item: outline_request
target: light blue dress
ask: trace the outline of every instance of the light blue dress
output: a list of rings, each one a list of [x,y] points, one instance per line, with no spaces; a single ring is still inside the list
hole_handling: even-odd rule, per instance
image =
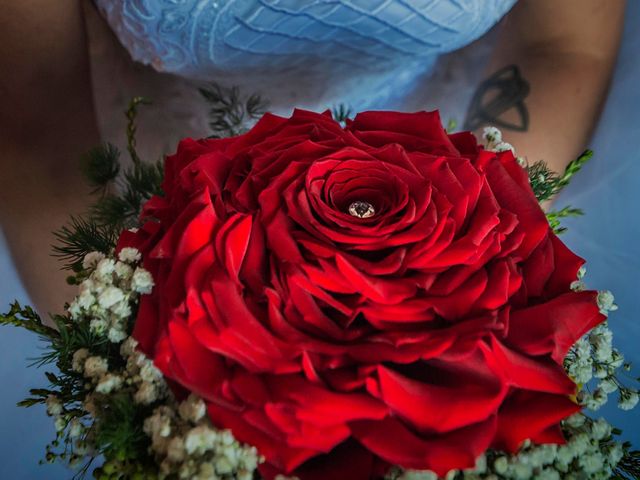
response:
[[[316,109],[339,103],[347,103],[356,111],[373,108],[398,108],[419,79],[431,70],[438,55],[461,48],[484,34],[512,7],[516,0],[94,0],[134,59],[163,71],[201,80],[214,79],[238,86],[246,92],[262,92],[276,109],[295,106]]]
[[[428,81],[438,55],[466,46],[486,32],[512,7],[516,0],[94,0],[133,58],[161,70],[196,79],[212,79],[238,85],[248,92],[259,91],[273,102],[275,111],[284,111],[296,106],[318,109],[345,102],[355,110],[371,109],[447,107],[448,96],[443,94],[440,105],[426,105],[419,91],[430,88]],[[624,41],[609,100],[592,144],[597,156],[559,200],[584,208],[588,216],[572,222],[564,240],[589,261],[588,280],[591,287],[612,289],[621,307],[610,321],[618,345],[640,369],[640,317],[640,293],[638,286],[640,231],[638,191],[640,187],[640,151],[633,139],[640,138],[640,93],[640,63],[635,60],[640,47],[640,2],[628,2]],[[43,385],[41,372],[26,368],[26,357],[38,354],[35,338],[15,329],[3,328],[0,335],[0,478],[25,479],[63,479],[71,477],[62,467],[35,465],[54,432],[41,409],[25,410],[13,407],[32,386]],[[0,237],[0,306],[15,298],[28,301]],[[612,403],[604,412],[614,424],[625,427],[626,437],[640,447],[640,427],[637,413],[621,415]],[[460,92],[463,101],[471,92]]]

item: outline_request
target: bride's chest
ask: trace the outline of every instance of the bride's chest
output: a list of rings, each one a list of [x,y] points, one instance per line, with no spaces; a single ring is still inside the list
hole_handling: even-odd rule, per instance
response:
[[[327,66],[334,64],[346,65],[357,69],[401,62],[408,58],[431,56],[457,49],[473,41],[499,20],[516,0],[95,0],[122,42],[137,60],[154,65],[158,69],[201,78],[217,70],[268,69],[295,68],[298,64]]]

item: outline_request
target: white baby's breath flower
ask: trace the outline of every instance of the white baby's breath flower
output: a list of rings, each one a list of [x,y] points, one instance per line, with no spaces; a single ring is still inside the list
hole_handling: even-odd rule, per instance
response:
[[[616,382],[613,378],[606,378],[599,382],[598,387],[599,388],[603,391],[608,394],[615,392],[618,388],[618,386]]]
[[[90,356],[85,360],[84,367],[84,375],[89,378],[97,378],[107,373],[108,369],[108,362],[105,358],[97,356]]]
[[[608,461],[612,466],[616,466],[623,457],[624,456],[624,452],[621,444],[615,443],[608,448],[607,453]]]
[[[55,418],[54,425],[57,432],[62,432],[66,427],[68,422],[64,418],[59,416]]]
[[[151,383],[161,380],[163,376],[159,369],[154,365],[152,361],[145,357],[140,370],[140,376],[143,381]]]
[[[135,263],[141,260],[141,254],[136,248],[130,247],[125,247],[119,252],[118,257],[121,262],[130,263]]]
[[[69,426],[69,434],[70,438],[74,439],[78,438],[83,434],[85,429],[79,419],[75,418],[74,418],[70,421]]]
[[[590,447],[590,439],[588,435],[584,433],[579,433],[570,439],[567,445],[571,451],[574,457],[578,457],[584,454]]]
[[[539,446],[538,446],[537,450],[541,457],[543,465],[551,465],[556,457],[558,448],[558,445],[554,444],[544,444]]]
[[[518,480],[529,480],[533,477],[532,466],[522,463],[515,463],[510,467],[513,473],[513,477]]]
[[[509,143],[505,142],[500,142],[494,147],[494,151],[498,152],[502,152],[511,151],[515,156],[515,150],[513,146]]]
[[[138,266],[134,272],[131,281],[131,288],[136,292],[143,294],[150,294],[154,285],[153,279],[150,273],[146,270]]]
[[[611,361],[613,352],[612,342],[613,340],[613,335],[606,325],[600,325],[589,334],[589,340],[594,349],[594,356],[597,361],[605,363]]]
[[[148,382],[144,382],[140,384],[138,389],[134,395],[134,401],[139,404],[148,405],[152,403],[158,399],[158,390],[156,386],[152,383]]]
[[[593,363],[591,357],[581,357],[569,365],[568,371],[569,375],[573,378],[575,382],[579,383],[584,384],[590,381],[593,375]]]
[[[177,436],[170,439],[167,448],[167,458],[171,461],[175,463],[182,462],[185,458],[186,453],[184,446],[184,440],[181,436]]]
[[[578,428],[585,424],[586,419],[584,415],[581,413],[576,413],[565,419],[565,423],[571,427],[574,428]]]
[[[144,432],[150,437],[158,436],[163,437],[168,437],[171,433],[171,420],[173,417],[173,412],[168,406],[160,406],[154,410],[153,415],[144,420],[143,428]]]
[[[575,280],[577,281],[572,282],[570,286],[570,289],[577,292],[584,291],[587,289],[586,283],[580,280]]]
[[[104,254],[100,252],[94,251],[86,254],[83,260],[82,265],[85,270],[91,269],[96,267],[99,262],[105,258]]]
[[[614,348],[611,355],[611,359],[609,363],[610,368],[615,369],[620,368],[624,363],[624,357],[618,350]]]
[[[447,473],[444,478],[446,480],[455,480],[455,479],[458,475],[459,470],[454,469],[447,472]]]
[[[494,461],[493,467],[494,467],[495,472],[499,474],[499,475],[503,475],[508,471],[509,467],[509,463],[507,457],[503,456],[498,456]]]
[[[227,475],[233,472],[234,468],[234,464],[232,462],[227,456],[223,455],[216,458],[215,461],[215,470],[217,474],[223,475]]]
[[[599,291],[597,297],[597,303],[601,313],[604,315],[608,315],[609,312],[617,310],[618,306],[614,302],[615,300],[613,294],[609,291]]]
[[[575,343],[574,348],[577,358],[590,358],[591,352],[591,348],[588,337],[584,336]]]
[[[126,369],[129,375],[133,377],[137,377],[137,381],[142,381],[139,377],[140,367],[147,359],[141,352],[136,351],[127,357],[127,362]]]
[[[603,390],[596,388],[592,394],[582,391],[578,396],[579,399],[582,405],[586,406],[589,409],[595,411],[602,407],[607,402],[608,398],[607,394]]]
[[[219,438],[222,445],[226,446],[230,446],[234,444],[235,440],[230,430],[222,430],[219,434]]]
[[[80,308],[86,311],[90,309],[96,302],[96,297],[89,290],[85,290],[80,293],[80,295],[75,299]]]
[[[487,145],[493,145],[498,144],[502,142],[502,135],[501,131],[497,128],[492,126],[488,126],[483,129],[482,137],[484,141]]]
[[[83,312],[82,309],[79,304],[76,300],[75,300],[70,303],[68,308],[67,310],[70,315],[72,319],[77,320],[81,317]]]
[[[556,462],[560,462],[567,465],[571,463],[575,457],[575,453],[576,447],[568,445],[559,446],[556,455]]]
[[[110,342],[115,343],[119,343],[123,341],[123,340],[127,338],[127,334],[120,326],[116,327],[111,327],[108,331],[108,332],[107,336]]]
[[[593,370],[593,375],[594,377],[599,379],[603,379],[609,376],[610,375],[609,370],[607,367],[598,363],[594,365]]]
[[[118,375],[112,373],[108,373],[101,377],[95,389],[97,393],[105,394],[109,394],[114,391],[120,389],[123,383],[123,379]]]
[[[487,461],[486,456],[483,454],[476,458],[475,466],[473,470],[478,473],[483,473],[486,471],[487,467]]]
[[[115,268],[114,268],[116,276],[122,280],[129,280],[133,273],[133,268],[129,265],[121,261],[115,263]]]
[[[438,480],[438,475],[431,471],[407,470],[402,473],[398,480]]]
[[[583,469],[587,473],[593,473],[598,472],[603,470],[604,460],[602,456],[599,452],[594,452],[580,457],[578,459],[579,464]]]
[[[79,289],[79,293],[82,294],[91,293],[98,290],[99,286],[99,284],[95,282],[92,278],[93,277],[88,277],[90,278],[87,278],[81,282],[78,288]]]
[[[253,480],[254,476],[254,472],[255,468],[254,468],[250,470],[241,470],[237,472],[237,480]],[[299,480],[298,476],[290,480]]]
[[[48,415],[56,417],[61,415],[63,412],[63,405],[59,398],[56,395],[50,394],[46,397],[45,403]]]
[[[194,424],[198,422],[205,416],[206,412],[206,406],[203,400],[192,393],[187,399],[180,404],[178,410],[181,417],[186,421],[192,422]]]
[[[212,480],[221,478],[216,474],[216,469],[212,463],[208,462],[205,462],[200,464],[197,475],[195,476],[195,480]]]
[[[618,407],[623,410],[630,410],[634,408],[638,404],[639,400],[639,396],[638,391],[633,390],[624,388],[626,389],[621,389],[621,393],[620,398],[618,403]]]
[[[602,440],[608,438],[611,434],[611,426],[602,418],[594,421],[591,427],[591,436],[596,440]]]
[[[76,351],[73,355],[72,360],[72,369],[79,373],[83,373],[84,369],[84,365],[86,360],[90,354],[87,348],[81,348]]]
[[[101,282],[109,284],[112,283],[112,276],[114,272],[115,268],[115,261],[109,258],[105,258],[98,263],[95,270],[94,274],[97,279]]]
[[[122,290],[114,286],[110,286],[103,291],[98,298],[99,304],[103,309],[108,309],[125,299],[125,296]]]
[[[560,480],[560,475],[556,470],[549,468],[544,468],[535,476],[535,480]]]
[[[581,280],[585,277],[587,272],[587,268],[586,265],[582,265],[579,269],[577,273],[577,277],[580,281]]]
[[[108,325],[107,321],[101,318],[95,318],[90,321],[89,325],[91,332],[97,335],[104,335],[107,331]]]
[[[201,455],[207,451],[212,449],[218,439],[218,433],[214,430],[205,425],[201,425],[193,428],[188,432],[185,438],[185,449],[190,456],[194,454]]]
[[[120,352],[123,357],[128,357],[132,355],[136,350],[138,343],[134,338],[130,336],[123,342],[120,348]]]

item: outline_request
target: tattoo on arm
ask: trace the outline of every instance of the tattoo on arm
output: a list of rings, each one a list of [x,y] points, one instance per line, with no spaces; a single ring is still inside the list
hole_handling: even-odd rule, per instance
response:
[[[467,130],[474,130],[484,125],[491,125],[496,127],[518,131],[527,131],[529,127],[529,113],[524,102],[530,91],[529,82],[522,77],[519,68],[515,65],[509,65],[499,70],[481,83],[475,93],[471,101],[464,127]],[[503,115],[512,111],[516,113],[515,121],[506,120]]]

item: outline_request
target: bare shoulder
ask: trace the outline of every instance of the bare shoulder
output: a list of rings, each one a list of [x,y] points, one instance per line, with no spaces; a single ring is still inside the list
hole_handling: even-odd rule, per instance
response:
[[[81,93],[91,87],[85,82],[89,76],[81,0],[21,0],[17,1],[5,1],[0,9],[0,66],[2,70],[0,77],[0,89],[5,103],[0,111],[0,121],[5,130],[19,123],[23,127],[33,125],[34,117],[41,118],[49,112],[59,110],[62,103],[70,100],[69,96],[71,92]]]
[[[520,42],[538,50],[565,48],[569,54],[577,51],[599,57],[606,57],[615,52],[622,29],[626,0],[564,0],[560,2],[556,0],[519,0],[508,16],[506,20],[517,33]]]

